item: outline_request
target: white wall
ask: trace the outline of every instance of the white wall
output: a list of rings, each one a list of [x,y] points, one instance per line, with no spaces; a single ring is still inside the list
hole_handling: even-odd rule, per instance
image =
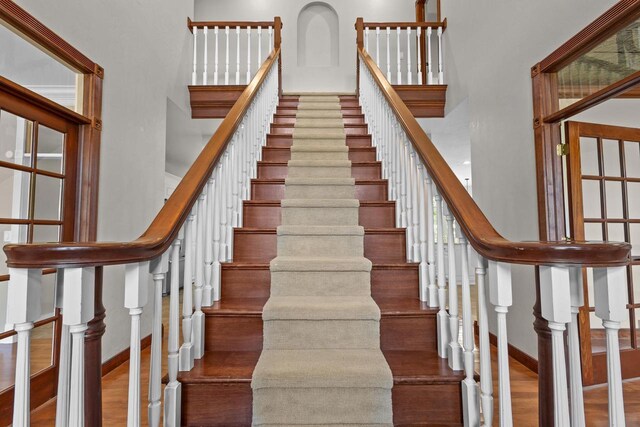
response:
[[[468,98],[474,198],[490,220],[505,237],[515,240],[538,239],[536,182],[532,122],[532,103],[530,67],[543,58],[614,4],[614,0],[541,0],[533,2],[524,0],[480,0],[472,2],[452,1],[442,2],[443,17],[447,17],[449,25],[445,33],[445,79],[448,84],[447,110],[451,111]],[[514,304],[509,313],[509,337],[512,344],[532,356],[537,357],[537,343],[532,325],[532,307],[536,298],[533,268],[513,266]]]
[[[100,240],[132,240],[145,230],[163,202],[164,190],[167,97],[184,111],[189,111],[185,83],[189,78],[186,60],[190,57],[191,43],[185,17],[193,15],[193,2],[161,0],[111,1],[88,0],[80,2],[69,0],[46,2],[35,0],[17,0],[19,4],[90,58],[105,68],[103,103],[103,124],[100,175],[99,226],[98,235]],[[123,305],[123,268],[111,267],[105,270],[104,291],[104,302],[107,309],[107,328],[103,343],[103,361],[129,346],[129,316]],[[143,323],[143,336],[150,332],[149,313],[147,309]]]
[[[356,52],[355,41],[356,35],[354,25],[357,17],[362,17],[367,21],[415,21],[414,0],[397,0],[392,2],[384,0],[327,0],[323,2],[287,0],[196,0],[195,5],[195,20],[270,20],[275,16],[281,16],[283,23],[283,41],[282,45],[283,65],[283,89],[288,92],[322,91],[343,92],[354,92],[356,87]],[[337,66],[311,67],[303,66],[304,61],[298,61],[297,21],[301,10],[310,3],[325,3],[335,10],[338,16],[339,56]]]

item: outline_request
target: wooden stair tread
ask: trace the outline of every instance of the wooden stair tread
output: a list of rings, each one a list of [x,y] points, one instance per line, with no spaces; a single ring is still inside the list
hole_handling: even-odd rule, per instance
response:
[[[178,373],[178,381],[185,383],[250,383],[253,371],[260,355],[262,351],[207,351],[202,358],[194,361],[194,368],[190,371],[183,371]]]
[[[281,206],[281,200],[245,200],[243,203],[245,205],[271,206]],[[360,206],[384,206],[395,205],[395,201],[360,201]]]
[[[424,384],[460,382],[464,377],[464,371],[454,371],[448,367],[447,359],[441,359],[435,350],[416,351],[408,350],[383,350],[383,353],[392,371],[394,379],[394,384]]]
[[[221,262],[222,268],[229,269],[269,269],[270,266],[269,263],[243,262]],[[419,268],[419,263],[373,263],[373,269],[409,269],[411,270]]]

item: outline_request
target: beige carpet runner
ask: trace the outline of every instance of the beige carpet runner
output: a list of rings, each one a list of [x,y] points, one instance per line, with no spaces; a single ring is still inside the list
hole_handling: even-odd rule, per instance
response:
[[[335,96],[300,96],[282,207],[282,224],[277,231],[277,256],[271,263],[271,295],[264,308],[264,347],[252,377],[254,426],[392,426],[391,389],[393,382],[391,371],[380,349],[379,327],[380,310],[371,297],[370,286],[371,262],[363,256],[364,230],[358,223],[359,202],[355,197],[355,181],[352,177],[339,98]]]

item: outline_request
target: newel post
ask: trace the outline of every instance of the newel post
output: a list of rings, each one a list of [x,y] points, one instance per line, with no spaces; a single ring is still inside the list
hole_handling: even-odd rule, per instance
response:
[[[362,17],[358,17],[355,24],[356,34],[356,44],[357,48],[356,57],[356,69],[357,77],[356,75],[357,90],[356,94],[359,96],[360,92],[359,83],[360,79],[359,78],[360,71],[358,50],[363,49],[364,47],[364,22]]]
[[[274,19],[274,50],[281,48],[282,40],[282,36],[281,32],[282,28],[282,22],[281,17],[277,16]],[[282,95],[282,52],[280,52],[280,56],[278,60],[278,83],[279,87],[278,91],[278,95]]]

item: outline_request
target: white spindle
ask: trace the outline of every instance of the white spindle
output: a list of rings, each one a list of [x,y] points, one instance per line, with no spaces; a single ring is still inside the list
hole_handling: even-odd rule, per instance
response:
[[[56,398],[56,414],[55,423],[56,427],[67,427],[69,424],[69,404],[71,364],[71,344],[70,327],[63,322],[61,330],[60,346],[58,368],[58,380]],[[64,302],[64,269],[59,269],[56,274],[55,297],[55,307],[62,310]]]
[[[204,42],[203,61],[203,85],[207,85],[208,63],[208,28],[206,25],[203,29]]]
[[[198,29],[197,27],[193,27],[193,62],[192,81],[192,85],[196,85],[197,83],[197,35]]]
[[[490,344],[488,325],[488,314],[485,294],[487,267],[487,261],[478,254],[475,273],[478,299],[478,335],[479,349],[480,371],[480,399],[483,417],[485,426],[493,426],[493,387]]]
[[[437,33],[438,37],[438,82],[440,85],[444,84],[443,71],[443,47],[442,32],[442,28],[441,25],[438,29]]]
[[[432,53],[432,45],[431,43],[432,27],[428,27],[426,32],[427,38],[426,44],[427,56],[427,65],[428,70],[427,75],[427,84],[433,84],[433,76]]]
[[[462,382],[463,417],[465,426],[480,426],[480,421],[478,386],[474,378],[474,340],[473,323],[471,303],[471,290],[469,281],[468,248],[467,240],[465,236],[460,236],[460,242],[461,250],[462,316],[464,363],[465,378]]]
[[[551,332],[553,376],[554,410],[554,424],[558,426],[570,426],[569,405],[567,387],[567,376],[564,346],[564,338],[565,324],[570,322],[571,318],[570,299],[570,272],[568,267],[540,266],[540,287],[541,309],[542,316],[546,319]]]
[[[447,358],[449,339],[449,332],[448,315],[446,311],[446,294],[444,256],[444,231],[442,198],[437,192],[435,196],[436,205],[437,227],[437,277],[438,293],[439,311],[437,317],[438,339],[438,353],[441,358]]]
[[[154,284],[153,291],[153,306],[152,313],[153,317],[152,330],[151,357],[150,365],[149,386],[148,421],[150,426],[156,427],[160,425],[161,407],[161,395],[162,391],[161,387],[162,375],[162,292],[163,286],[169,266],[169,252],[165,253],[151,262],[149,271],[152,275]]]
[[[380,68],[380,39],[380,27],[376,27],[376,63],[379,68]]]
[[[627,301],[626,267],[594,268],[593,272],[595,295],[594,294],[596,316],[600,318],[605,329],[607,356],[608,401],[609,409],[609,425],[619,427],[625,426],[624,404],[620,355],[619,338],[619,330],[622,322],[628,318],[628,312],[626,307]]]
[[[223,209],[222,204],[222,194],[223,190],[222,185],[222,169],[219,165],[216,169],[216,184],[213,208],[214,208],[213,251],[213,286],[212,295],[213,301],[218,301],[220,298],[221,262],[223,261],[221,247],[221,213]]]
[[[570,410],[570,415],[571,425],[576,426],[581,426],[585,425],[585,421],[581,361],[581,351],[579,337],[578,317],[580,309],[584,303],[582,268],[573,266],[570,270],[571,321],[568,325],[568,337],[569,361],[570,401],[571,405]]]
[[[193,330],[194,359],[200,359],[204,354],[204,314],[202,311],[202,303],[204,279],[204,237],[206,217],[205,205],[206,201],[206,193],[203,192],[198,199],[197,203],[196,226],[196,234],[195,239],[196,243],[195,262],[196,260],[194,299]]]
[[[274,49],[273,32],[273,27],[271,26],[268,27],[269,39],[269,46],[268,50],[269,52]]]
[[[401,58],[401,46],[400,48],[401,40],[401,28],[397,26],[396,30],[397,52],[397,84],[402,84]]]
[[[193,273],[192,268],[194,255],[193,252],[193,223],[195,216],[192,211],[187,218],[185,225],[185,236],[184,245],[185,249],[184,266],[183,293],[183,307],[182,330],[183,342],[179,354],[181,371],[188,371],[192,369],[194,364],[194,358],[192,338],[192,314],[193,304],[192,299]]]
[[[42,272],[38,269],[23,269],[9,268],[9,280],[7,300],[11,302],[7,307],[7,323],[13,324],[17,335],[17,339],[14,390],[13,425],[19,427],[30,426],[30,343],[33,324],[39,317],[41,313],[41,298]]]
[[[225,85],[229,85],[229,65],[230,61],[229,54],[230,49],[229,36],[230,30],[229,26],[226,26],[225,29]]]
[[[140,324],[143,307],[147,304],[149,261],[126,265],[125,270],[125,290],[124,305],[129,311],[131,319],[129,374],[128,405],[128,410],[127,423],[128,427],[136,427],[140,425],[140,395],[141,367],[140,368],[141,337]]]
[[[240,27],[236,25],[236,73],[235,77],[236,85],[240,85],[240,34],[241,36]]]
[[[447,353],[449,366],[454,370],[461,370],[463,366],[462,361],[462,350],[458,340],[459,331],[458,302],[456,260],[454,234],[454,227],[455,221],[449,210],[448,206],[444,206],[444,218],[446,223],[447,231],[448,271],[449,316],[450,340]]]
[[[169,427],[180,427],[181,385],[177,380],[177,376],[179,367],[179,326],[180,322],[179,303],[179,291],[180,281],[179,277],[180,267],[180,249],[181,241],[178,237],[172,245],[171,252],[171,275],[169,313],[168,356],[168,383],[165,388],[164,393],[164,424]]]
[[[431,204],[429,201],[429,191],[427,187],[426,179],[427,173],[420,159],[418,159],[417,172],[418,187],[419,229],[420,263],[420,272],[419,276],[420,284],[420,300],[424,302],[430,302],[429,293],[429,273],[428,268],[429,259],[427,237],[428,239],[428,222],[427,218]]]
[[[416,32],[416,39],[417,61],[417,84],[422,84],[422,79],[423,73],[421,57],[422,53],[421,52],[421,41],[422,29],[421,27],[417,27]]]
[[[411,168],[410,172],[411,176],[412,200],[413,245],[411,261],[419,263],[423,256],[421,252],[420,239],[420,194],[423,193],[421,186],[421,177],[419,173],[418,164],[421,164],[420,158],[411,146]],[[426,257],[426,252],[424,255]]]
[[[411,34],[412,30],[411,27],[407,27],[407,84],[411,85],[412,83],[412,78],[411,57]]]
[[[207,194],[205,212],[206,217],[205,224],[204,247],[204,282],[202,300],[202,306],[211,306],[213,302],[213,290],[215,278],[213,259],[213,233],[214,221],[215,185],[214,173],[210,176],[205,190]]]
[[[215,42],[214,65],[214,85],[218,85],[219,69],[219,27],[215,25],[214,30]]]
[[[386,31],[386,63],[387,79],[390,83],[392,81],[391,70],[391,58],[390,54],[391,46],[390,36],[391,32],[391,28],[387,26]]]
[[[490,301],[494,305],[497,318],[498,377],[499,391],[499,425],[502,427],[511,427],[513,423],[511,399],[510,379],[508,349],[507,325],[506,316],[509,308],[512,304],[512,295],[511,264],[489,261],[489,287]]]
[[[365,27],[365,38],[364,42],[365,50],[368,52],[366,53],[370,53],[369,48],[369,27]]]
[[[246,84],[250,84],[251,74],[251,27],[249,26],[246,31],[247,37],[247,63],[246,80]]]

